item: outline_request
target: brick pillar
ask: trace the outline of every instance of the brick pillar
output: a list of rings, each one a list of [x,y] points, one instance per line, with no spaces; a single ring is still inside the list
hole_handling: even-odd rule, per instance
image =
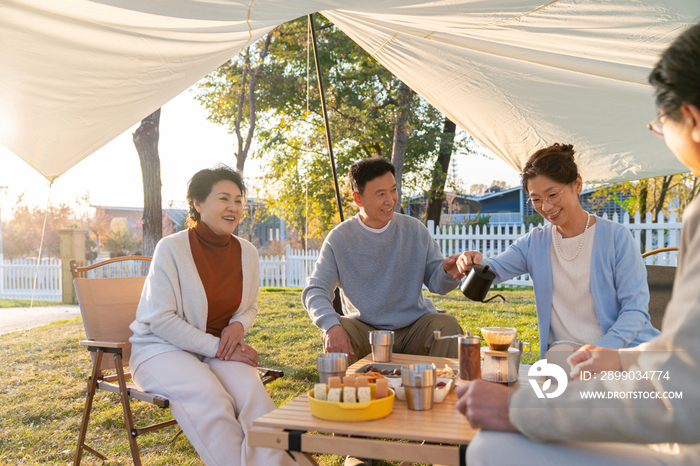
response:
[[[70,304],[78,302],[76,298],[70,270],[70,260],[76,259],[80,265],[85,263],[85,239],[86,229],[80,229],[68,228],[66,229],[58,229],[60,244],[62,302],[66,304]]]

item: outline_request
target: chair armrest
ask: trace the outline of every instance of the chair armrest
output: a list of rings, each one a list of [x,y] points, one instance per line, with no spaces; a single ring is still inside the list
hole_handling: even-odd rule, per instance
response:
[[[283,371],[273,369],[258,367],[257,369],[262,380],[263,385],[267,384],[275,380],[284,376]]]
[[[122,349],[126,347],[126,343],[120,342],[96,341],[92,340],[81,340],[79,342],[80,346],[87,347],[92,347],[114,349],[120,348]]]

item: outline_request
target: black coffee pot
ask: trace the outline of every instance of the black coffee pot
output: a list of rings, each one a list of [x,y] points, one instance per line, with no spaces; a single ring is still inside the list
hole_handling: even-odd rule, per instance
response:
[[[487,302],[499,296],[505,303],[505,298],[500,295],[496,295],[486,300],[486,296],[492,284],[496,277],[496,274],[490,269],[488,265],[474,264],[472,269],[461,286],[462,293],[469,299],[473,301],[483,302]]]

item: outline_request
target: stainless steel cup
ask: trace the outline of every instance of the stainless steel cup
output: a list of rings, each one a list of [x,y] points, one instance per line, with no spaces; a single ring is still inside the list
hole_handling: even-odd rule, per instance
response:
[[[525,342],[521,340],[514,339],[512,343],[511,342],[511,347],[516,348],[519,352],[519,356],[517,359],[517,371],[519,374],[519,368],[521,360],[523,353],[524,346],[528,346],[528,350],[526,354],[531,354],[531,345],[529,342]]]
[[[406,393],[407,407],[411,410],[430,410],[433,406],[433,398],[436,382],[436,367],[432,364],[412,364],[402,367],[402,382]]]
[[[372,349],[373,360],[378,363],[391,361],[394,341],[394,331],[380,330],[382,331],[371,331],[369,334],[369,339]]]
[[[319,373],[320,383],[327,383],[329,378],[336,376],[344,377],[348,366],[348,355],[345,353],[321,353],[317,355],[317,369]]]

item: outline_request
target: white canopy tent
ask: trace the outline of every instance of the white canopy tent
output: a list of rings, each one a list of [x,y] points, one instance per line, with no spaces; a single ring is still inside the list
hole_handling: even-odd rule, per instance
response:
[[[0,0],[0,142],[51,181],[280,24],[319,10],[363,48],[458,125],[518,170],[532,150],[557,142],[572,142],[579,153],[578,161],[585,180],[599,182],[636,179],[687,171],[662,144],[649,135],[645,126],[656,114],[647,75],[665,47],[687,26],[700,20],[700,2],[685,0],[505,0],[315,0],[61,0]]]

